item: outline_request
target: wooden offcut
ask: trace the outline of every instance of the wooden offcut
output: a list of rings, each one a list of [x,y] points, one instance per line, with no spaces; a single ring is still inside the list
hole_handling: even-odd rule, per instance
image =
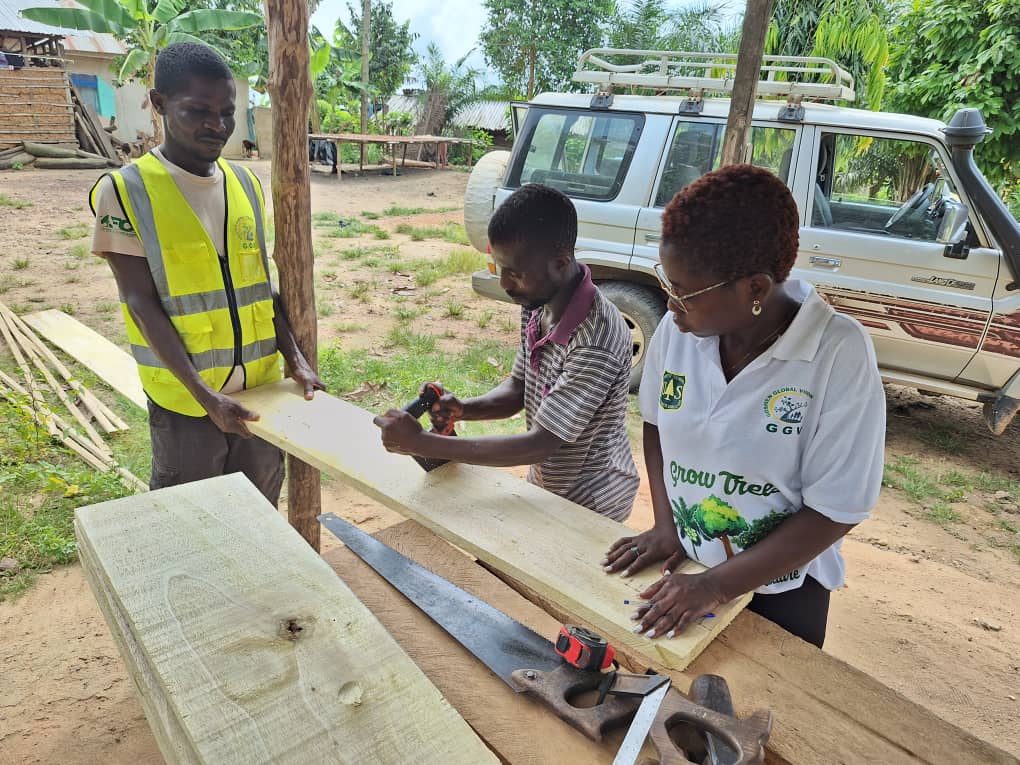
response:
[[[654,568],[628,579],[604,574],[598,563],[611,544],[629,531],[622,525],[497,469],[451,463],[427,474],[411,458],[385,452],[370,412],[321,392],[308,403],[290,380],[243,392],[236,398],[262,417],[249,425],[252,432],[315,466],[341,478],[401,514],[413,518],[455,544],[563,606],[600,631],[620,648],[626,648],[670,669],[683,670],[750,600],[749,594],[715,610],[715,618],[701,619],[674,639],[654,641],[634,633],[631,618],[639,594],[660,576]],[[680,569],[690,574],[703,570],[701,565],[687,560]]]
[[[235,474],[78,509],[74,523],[84,570],[140,695],[144,710],[166,762],[230,765],[376,764],[494,765],[497,760],[374,617],[243,476]]]
[[[92,371],[111,387],[130,401],[145,410],[147,404],[136,364],[131,356],[108,340],[74,318],[56,309],[23,315],[22,319],[40,335]]]
[[[70,86],[66,71],[60,68],[38,67],[30,67],[18,70],[0,70],[0,150],[19,145],[24,139],[41,143],[75,143],[75,125],[70,96]]]

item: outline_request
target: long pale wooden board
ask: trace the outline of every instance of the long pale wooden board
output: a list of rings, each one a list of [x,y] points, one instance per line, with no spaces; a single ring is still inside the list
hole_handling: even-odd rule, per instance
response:
[[[246,479],[239,473],[78,509],[75,520],[84,567],[139,690],[150,723],[168,763],[291,764],[314,763],[404,765],[409,762],[466,765],[499,762],[374,617]]]
[[[671,669],[683,670],[739,612],[750,599],[750,594],[717,609],[715,618],[701,620],[675,639],[654,641],[633,633],[631,617],[638,594],[658,577],[654,569],[629,579],[604,574],[598,564],[609,545],[629,530],[622,525],[497,469],[451,463],[427,474],[409,457],[386,453],[370,412],[320,392],[308,403],[290,380],[247,391],[237,397],[262,417],[249,425],[254,433],[315,466],[345,480],[400,513],[415,520],[582,618],[619,646],[623,646]],[[692,573],[703,570],[699,564],[687,561],[682,570]]]
[[[140,381],[137,366],[132,356],[76,319],[56,309],[22,315],[23,320],[42,336],[92,371],[112,388],[140,407],[145,409],[147,400]]]

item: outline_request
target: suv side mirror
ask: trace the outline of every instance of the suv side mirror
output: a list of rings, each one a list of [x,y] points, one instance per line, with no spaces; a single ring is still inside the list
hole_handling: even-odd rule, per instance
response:
[[[944,253],[946,257],[958,259],[965,259],[969,253],[965,243],[968,231],[969,211],[965,203],[949,198],[943,198],[942,203],[942,216],[939,223],[936,242],[946,245]]]

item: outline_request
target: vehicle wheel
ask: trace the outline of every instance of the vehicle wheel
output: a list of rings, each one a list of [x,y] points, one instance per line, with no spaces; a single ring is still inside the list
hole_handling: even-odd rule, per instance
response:
[[[509,151],[493,151],[482,156],[471,171],[466,186],[464,202],[464,224],[467,235],[472,245],[481,252],[488,252],[489,244],[487,234],[488,224],[494,209],[494,200],[496,192],[503,180],[511,155]]]
[[[635,284],[615,281],[601,282],[598,286],[603,295],[619,309],[631,332],[632,338],[632,365],[630,389],[634,392],[638,389],[641,379],[646,350],[654,332],[666,311],[666,303],[655,290]]]

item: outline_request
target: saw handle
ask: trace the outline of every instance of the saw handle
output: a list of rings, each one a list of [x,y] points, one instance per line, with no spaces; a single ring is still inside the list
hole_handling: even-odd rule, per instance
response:
[[[642,765],[690,765],[691,761],[678,749],[671,739],[669,731],[680,724],[689,724],[702,733],[710,734],[731,748],[736,754],[735,765],[762,765],[766,753],[764,747],[769,737],[773,723],[771,711],[759,710],[747,718],[739,719],[718,713],[689,700],[673,687],[666,695],[649,733],[649,737],[655,746],[659,756],[658,763],[646,760]]]
[[[748,718],[738,719],[712,711],[689,700],[672,686],[664,698],[649,735],[659,755],[658,763],[645,761],[644,765],[691,765],[691,761],[674,744],[669,733],[672,728],[685,723],[722,741],[737,753],[736,765],[761,765],[764,760],[764,744],[768,739],[772,725],[772,712],[760,711]],[[606,731],[629,721],[636,712],[642,700],[640,696],[611,694],[600,704],[584,708],[574,706],[569,700],[586,691],[596,691],[607,677],[606,673],[582,671],[565,663],[550,672],[522,669],[512,672],[511,677],[520,691],[533,696],[566,722],[592,740],[600,741]],[[621,690],[625,690],[627,681],[635,677],[621,676]]]

